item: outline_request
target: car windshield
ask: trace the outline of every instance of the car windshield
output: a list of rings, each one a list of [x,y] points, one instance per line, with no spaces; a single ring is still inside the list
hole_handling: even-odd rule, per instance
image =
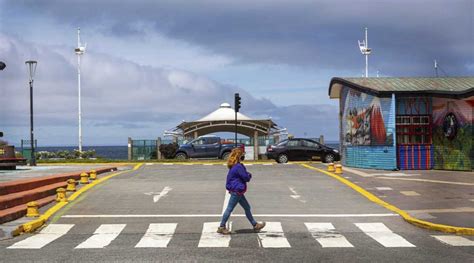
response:
[[[288,142],[288,140],[285,140],[281,141],[281,142],[276,145],[278,146],[285,146]]]

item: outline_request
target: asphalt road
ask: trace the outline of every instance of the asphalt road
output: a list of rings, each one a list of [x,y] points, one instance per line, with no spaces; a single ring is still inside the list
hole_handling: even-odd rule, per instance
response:
[[[267,222],[267,227],[259,234],[253,232],[240,207],[236,208],[231,218],[233,234],[228,238],[215,234],[215,225],[220,219],[226,197],[225,182],[227,168],[222,165],[169,165],[155,164],[143,166],[136,171],[120,175],[93,189],[61,211],[40,233],[23,235],[9,240],[0,241],[0,262],[27,261],[212,261],[349,262],[474,262],[474,237],[454,237],[448,234],[421,229],[407,223],[397,215],[369,201],[351,189],[328,176],[295,164],[285,165],[267,165],[255,164],[247,168],[254,175],[246,195],[256,219]]]

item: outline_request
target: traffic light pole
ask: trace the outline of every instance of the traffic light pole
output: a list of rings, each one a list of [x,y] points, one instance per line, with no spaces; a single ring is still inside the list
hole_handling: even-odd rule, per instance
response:
[[[235,147],[237,147],[237,111],[235,111]]]
[[[235,93],[234,98],[234,102],[235,120],[235,147],[237,147],[237,127],[238,129],[237,122],[237,113],[239,112],[241,104],[241,99],[239,95],[239,93]]]

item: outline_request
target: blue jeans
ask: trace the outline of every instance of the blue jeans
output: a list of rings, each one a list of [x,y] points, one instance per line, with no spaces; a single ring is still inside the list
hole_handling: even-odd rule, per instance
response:
[[[249,204],[244,195],[239,195],[235,193],[231,192],[231,194],[228,205],[223,215],[220,225],[221,227],[225,227],[226,224],[232,212],[237,204],[238,203],[240,204],[245,211],[246,217],[254,227],[257,223],[252,216],[250,204]]]

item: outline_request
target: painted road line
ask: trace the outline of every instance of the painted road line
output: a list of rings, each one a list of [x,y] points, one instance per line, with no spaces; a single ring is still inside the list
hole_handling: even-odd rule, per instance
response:
[[[410,178],[401,178],[383,177],[377,177],[377,179],[396,180],[415,181],[422,182],[426,182],[444,184],[461,185],[470,186],[474,186],[474,183],[458,182],[445,181],[435,180],[422,179]]]
[[[153,198],[154,203],[158,202],[159,201],[161,197],[165,197],[172,189],[171,187],[167,186],[157,195],[154,195]]]
[[[263,163],[265,164],[261,164],[265,166],[270,166],[275,164],[272,163]]]
[[[125,228],[126,224],[102,224],[96,230],[93,235],[79,245],[75,247],[76,249],[93,248],[103,248],[110,244],[121,232]]]
[[[231,238],[231,235],[225,235],[218,233],[217,232],[218,227],[220,226],[220,222],[207,222],[203,224],[203,228],[200,240],[198,246],[199,247],[229,247],[230,242]],[[232,224],[232,222],[229,222],[229,230],[231,230]]]
[[[344,170],[353,174],[354,174],[364,177],[372,177],[372,175],[364,172],[353,169],[346,167],[344,167]]]
[[[394,190],[392,188],[388,187],[375,187],[376,190],[383,191],[389,191]]]
[[[406,196],[420,196],[420,194],[414,191],[400,191],[400,193]]]
[[[261,246],[265,248],[287,248],[291,247],[291,246],[285,236],[280,222],[267,222],[265,228],[258,233],[258,236]]]
[[[96,214],[91,214],[87,215],[64,215],[60,218],[179,218],[212,217],[222,217],[222,214],[114,214],[108,214],[104,215]],[[336,218],[367,217],[397,217],[400,215],[393,213],[381,213],[379,214],[254,214],[254,217],[307,217],[312,218],[314,217],[329,218],[333,217]],[[245,214],[232,214],[232,217],[245,217]]]
[[[468,239],[464,237],[452,235],[432,235],[432,236],[441,242],[451,246],[474,246],[474,241]]]
[[[440,209],[431,209],[413,210],[407,210],[407,212],[412,213],[467,213],[474,212],[474,208],[472,207],[460,207],[458,208]]]
[[[385,247],[415,247],[415,246],[397,234],[392,232],[391,230],[382,223],[354,223],[360,229],[367,235],[372,238]]]
[[[67,233],[75,224],[50,224],[42,230],[37,234],[16,243],[7,248],[10,249],[39,249],[43,247],[57,239]]]
[[[322,247],[353,247],[353,245],[342,235],[336,231],[334,226],[330,223],[305,223],[308,230],[316,241],[320,243]]]
[[[290,195],[290,197],[303,203],[306,203],[306,200],[302,199],[301,200],[301,195],[298,194],[294,188],[290,186],[289,189],[289,190],[294,194]]]
[[[173,163],[162,163],[162,165],[169,166],[171,166],[175,164]]]
[[[215,164],[202,164],[205,166],[213,166]]]
[[[137,244],[135,247],[138,248],[145,248],[158,247],[163,248],[167,247],[177,227],[177,223],[164,223],[160,224],[150,224],[145,234]]]
[[[243,164],[246,166],[252,166],[254,165],[249,163],[247,164]]]

